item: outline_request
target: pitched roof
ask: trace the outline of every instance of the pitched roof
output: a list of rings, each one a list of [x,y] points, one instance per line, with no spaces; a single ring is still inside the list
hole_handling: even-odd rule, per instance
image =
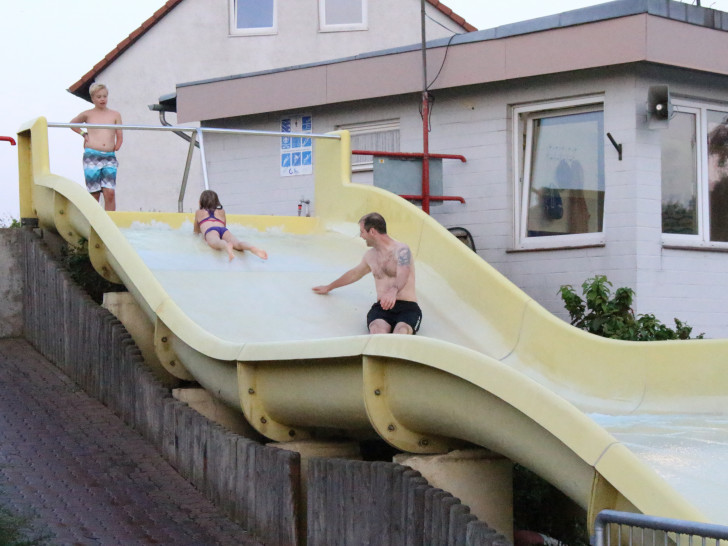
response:
[[[68,88],[69,92],[85,100],[89,100],[89,89],[98,74],[105,69],[155,25],[183,0],[169,0],[119,44],[77,81]],[[425,0],[468,32],[476,31],[478,29],[470,24],[462,17],[453,12],[450,8],[438,0]]]

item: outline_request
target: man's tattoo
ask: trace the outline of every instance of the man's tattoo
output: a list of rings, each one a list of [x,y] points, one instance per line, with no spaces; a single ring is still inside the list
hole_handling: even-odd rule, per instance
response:
[[[398,255],[398,266],[409,266],[411,263],[411,252],[409,247],[404,247],[399,250]]]

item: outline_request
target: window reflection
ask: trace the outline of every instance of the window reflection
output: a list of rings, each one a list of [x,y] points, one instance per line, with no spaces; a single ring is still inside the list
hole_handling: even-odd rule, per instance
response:
[[[546,117],[535,117],[531,120],[532,126],[529,194],[528,198],[527,235],[533,237],[601,232],[603,227],[604,185],[604,166],[603,111],[593,111]]]
[[[662,198],[662,233],[685,234],[698,234],[697,187],[696,114],[685,112],[676,112],[670,122],[669,127],[663,131],[661,154]]]
[[[325,0],[325,21],[326,25],[342,25],[363,24],[362,0]]]
[[[708,111],[707,116],[708,128],[708,175],[710,194],[710,226],[711,240],[724,242],[728,241],[728,115],[724,112]]]
[[[272,28],[274,25],[274,0],[236,0],[236,24],[238,29],[261,29]]]

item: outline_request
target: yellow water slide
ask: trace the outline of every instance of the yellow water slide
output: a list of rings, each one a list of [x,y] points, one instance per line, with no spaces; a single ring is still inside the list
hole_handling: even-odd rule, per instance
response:
[[[314,161],[316,217],[228,216],[228,225],[236,235],[268,250],[267,262],[245,252],[231,262],[192,234],[192,214],[106,213],[80,184],[49,173],[47,122],[41,117],[21,128],[19,139],[21,218],[37,218],[41,228],[56,231],[73,245],[86,238],[92,263],[105,278],[123,283],[149,319],[159,360],[172,375],[195,380],[214,396],[242,412],[253,427],[272,440],[280,442],[344,433],[356,437],[376,434],[405,453],[441,453],[462,445],[480,445],[532,469],[587,509],[590,523],[601,509],[631,510],[660,516],[724,524],[728,522],[728,478],[723,466],[728,456],[728,340],[641,343],[613,341],[589,335],[554,317],[419,209],[385,190],[351,183],[349,133],[337,133],[341,138],[316,140]],[[365,314],[376,296],[370,278],[320,297],[310,287],[329,282],[359,261],[366,247],[358,235],[358,218],[370,211],[382,212],[392,236],[409,244],[416,259],[418,297],[425,318],[418,336],[366,335]]]

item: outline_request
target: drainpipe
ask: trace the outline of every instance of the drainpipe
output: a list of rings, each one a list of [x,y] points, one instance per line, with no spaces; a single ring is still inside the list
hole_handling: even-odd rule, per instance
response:
[[[163,126],[173,126],[166,119],[166,113],[167,109],[163,105],[159,104],[155,104],[151,105],[148,105],[148,108],[153,111],[158,111],[159,113],[160,124]],[[191,142],[191,137],[181,131],[173,131],[176,135],[188,142]],[[199,149],[199,143],[195,141],[195,146]]]
[[[427,88],[427,59],[426,50],[425,9],[425,0],[421,0],[421,28],[422,50],[422,72],[423,76],[422,101],[423,139],[422,178],[422,211],[429,214],[430,210],[430,181],[429,176],[430,172],[429,165],[429,98]]]

